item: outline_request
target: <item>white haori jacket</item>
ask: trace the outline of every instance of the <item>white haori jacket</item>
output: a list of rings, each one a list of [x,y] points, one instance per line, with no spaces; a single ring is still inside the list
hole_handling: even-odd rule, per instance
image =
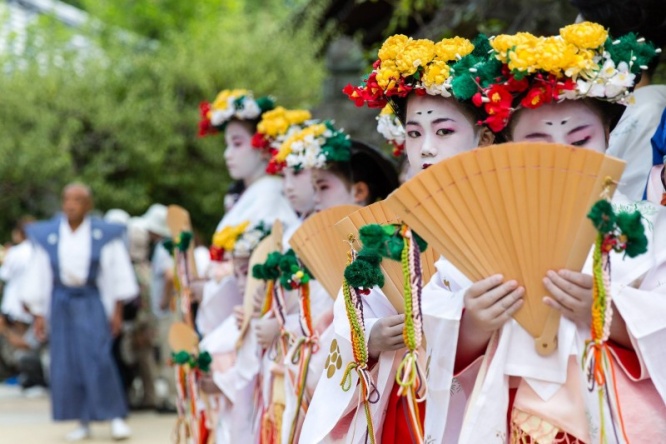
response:
[[[577,328],[575,324],[565,318],[561,319],[558,335],[558,351],[544,358],[535,352],[533,338],[512,319],[493,338],[482,363],[477,362],[454,378],[453,372],[464,293],[472,283],[448,261],[441,259],[436,265],[438,271],[423,291],[424,330],[428,341],[427,357],[428,393],[425,423],[426,443],[477,443],[504,442],[508,441],[507,416],[510,388],[519,385],[514,406],[546,421],[586,442],[598,442],[601,422],[597,392],[587,391],[587,379],[580,366],[585,341],[589,336],[589,330]],[[633,204],[619,195],[613,203],[624,210],[641,209],[649,242],[647,253],[632,259],[616,253],[611,254],[612,273],[611,277],[613,301],[625,321],[641,365],[641,375],[637,378],[629,375],[621,364],[615,366],[620,401],[630,442],[656,442],[666,434],[666,356],[663,345],[666,340],[666,212],[648,203]],[[624,442],[617,440],[608,417],[610,410],[606,404],[604,422],[609,443]],[[590,274],[592,264],[590,255],[583,271]]]
[[[353,361],[350,327],[345,308],[344,297],[340,291],[334,305],[333,331],[331,343],[321,343],[322,351],[328,354],[301,431],[300,443],[366,443],[367,423],[364,406],[360,400],[360,389],[358,385],[358,374],[354,371],[350,372],[351,388],[345,392],[341,387],[344,372],[348,363]],[[381,442],[381,431],[390,393],[394,383],[397,367],[403,355],[401,350],[381,353],[376,364],[371,371],[372,379],[377,391],[370,406],[377,442]],[[365,322],[365,341],[367,345],[370,333],[376,321],[383,317],[395,315],[398,313],[379,288],[373,288],[369,295],[362,296]]]

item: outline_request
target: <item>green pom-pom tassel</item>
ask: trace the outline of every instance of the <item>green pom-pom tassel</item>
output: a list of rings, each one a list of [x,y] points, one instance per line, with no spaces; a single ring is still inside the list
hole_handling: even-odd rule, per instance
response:
[[[173,253],[175,246],[173,239],[169,238],[165,238],[162,242],[162,243],[164,247],[169,253],[169,254],[173,254]]]
[[[197,359],[197,366],[200,370],[204,372],[208,372],[210,370],[210,366],[212,362],[212,358],[210,354],[207,352],[203,352],[201,353],[200,353]]]
[[[188,352],[184,351],[180,351],[178,352],[173,352],[171,357],[174,364],[183,365],[189,363],[191,359],[191,355]]]
[[[189,247],[193,237],[193,233],[190,231],[184,231],[182,232],[181,232],[178,245],[178,249],[182,252],[183,252],[187,251]]]
[[[257,264],[253,267],[252,271],[252,275],[254,278],[266,281],[273,281],[279,279],[280,275],[279,265],[282,255],[280,252],[273,252],[268,255],[266,262],[262,264]]]
[[[615,228],[616,221],[616,217],[611,203],[606,200],[598,200],[593,206],[587,216],[592,222],[596,229],[600,232],[604,234],[612,232]]]
[[[363,248],[379,250],[388,237],[384,226],[377,224],[370,224],[364,226],[360,228],[359,233],[359,237],[363,245]]]
[[[645,229],[642,220],[642,216],[640,212],[638,211],[630,213],[623,212],[617,215],[617,225],[621,232],[626,238],[626,247],[625,251],[626,255],[632,258],[644,253],[647,252],[648,241],[645,233]]]
[[[271,97],[267,96],[265,97],[261,97],[255,100],[262,113],[264,113],[271,110],[275,108],[275,102]]]
[[[384,277],[378,265],[381,258],[375,263],[372,261],[365,260],[371,257],[362,258],[359,256],[355,261],[346,267],[344,274],[345,278],[350,286],[354,288],[360,288],[369,289],[378,286],[380,287],[384,285]]]

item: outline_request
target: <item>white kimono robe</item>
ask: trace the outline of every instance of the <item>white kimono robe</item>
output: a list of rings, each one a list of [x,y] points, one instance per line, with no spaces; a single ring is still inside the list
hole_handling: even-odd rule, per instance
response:
[[[366,443],[367,422],[363,405],[359,402],[360,392],[357,372],[351,371],[351,389],[343,392],[341,384],[346,365],[353,360],[350,326],[346,313],[343,296],[341,292],[336,299],[334,306],[333,332],[327,331],[322,337],[332,337],[328,345],[322,341],[322,351],[328,354],[323,371],[315,389],[311,403],[303,425],[299,442],[303,444],[316,443]],[[381,352],[376,365],[371,370],[372,379],[377,391],[370,406],[377,442],[381,442],[381,432],[390,393],[394,383],[397,368],[404,351]],[[374,288],[369,294],[363,296],[366,344],[373,326],[380,318],[398,314],[379,288]]]
[[[491,343],[482,363],[477,362],[454,379],[453,372],[464,294],[471,282],[448,261],[441,259],[437,264],[438,272],[423,291],[424,328],[428,343],[428,394],[425,424],[426,441],[434,443],[477,443],[504,442],[508,439],[507,414],[510,382],[519,381],[519,390],[514,406],[519,407],[521,390],[526,394],[535,410],[528,412],[587,442],[597,442],[600,423],[597,393],[587,391],[586,377],[580,370],[581,356],[590,331],[578,329],[570,320],[562,318],[558,335],[558,350],[550,356],[542,357],[535,352],[533,338],[513,320],[506,323]],[[643,203],[638,206],[645,217],[646,233],[650,242],[647,254],[631,259],[612,253],[612,297],[627,325],[643,370],[638,382],[616,366],[620,401],[631,442],[655,442],[656,437],[666,436],[666,380],[664,343],[666,339],[666,211],[658,211],[657,207]],[[609,443],[616,442],[608,416],[605,420]],[[614,202],[632,209],[637,207],[619,196]],[[567,395],[576,402],[569,404],[561,402]],[[591,257],[583,270],[589,274],[591,268]],[[605,406],[606,417],[610,409]]]
[[[237,225],[246,221],[253,225],[263,221],[271,225],[276,219],[280,219],[287,228],[298,223],[298,218],[282,192],[282,179],[274,176],[263,176],[255,182],[243,193],[238,201],[222,219],[217,226],[218,231],[225,227]],[[210,279],[205,285],[202,302],[200,306],[196,321],[198,330],[204,335],[213,330],[225,320],[231,313],[234,306],[242,303],[242,296],[237,290],[235,280],[230,276],[222,278],[219,282]]]

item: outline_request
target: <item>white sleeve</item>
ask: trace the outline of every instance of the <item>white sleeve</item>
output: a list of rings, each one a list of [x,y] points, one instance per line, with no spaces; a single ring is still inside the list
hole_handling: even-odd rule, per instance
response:
[[[98,283],[100,292],[105,300],[112,304],[117,301],[127,300],[136,297],[139,293],[139,289],[136,278],[127,249],[124,243],[120,238],[109,242],[102,248],[100,262],[100,273],[98,277]]]
[[[27,305],[33,315],[42,316],[47,314],[53,286],[53,273],[48,255],[42,247],[33,244],[31,259],[28,263],[20,283],[22,301]]]

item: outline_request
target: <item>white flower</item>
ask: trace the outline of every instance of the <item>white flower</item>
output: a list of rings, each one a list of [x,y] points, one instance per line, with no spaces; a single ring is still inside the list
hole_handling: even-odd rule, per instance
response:
[[[236,113],[238,118],[247,120],[252,119],[256,119],[261,114],[261,110],[257,104],[255,100],[245,97],[241,103],[241,108]]]
[[[213,110],[211,114],[211,122],[213,126],[219,126],[223,124],[227,121],[233,116],[234,112],[233,107],[227,107],[226,109],[220,110]]]
[[[605,86],[603,80],[598,79],[591,81],[587,81],[580,79],[577,82],[577,88],[581,95],[591,97],[605,97]]]
[[[606,87],[606,97],[613,98],[625,92],[628,88],[633,87],[636,75],[630,72],[628,64],[625,62],[621,62],[618,66],[616,71],[612,77],[608,81]]]
[[[435,95],[435,96],[439,95],[446,98],[451,97],[451,86],[449,82],[450,78],[442,84],[435,84],[428,86],[423,87],[429,95]]]
[[[406,136],[404,128],[396,117],[389,114],[382,114],[377,117],[377,130],[388,142],[395,143],[399,145],[404,144]]]

